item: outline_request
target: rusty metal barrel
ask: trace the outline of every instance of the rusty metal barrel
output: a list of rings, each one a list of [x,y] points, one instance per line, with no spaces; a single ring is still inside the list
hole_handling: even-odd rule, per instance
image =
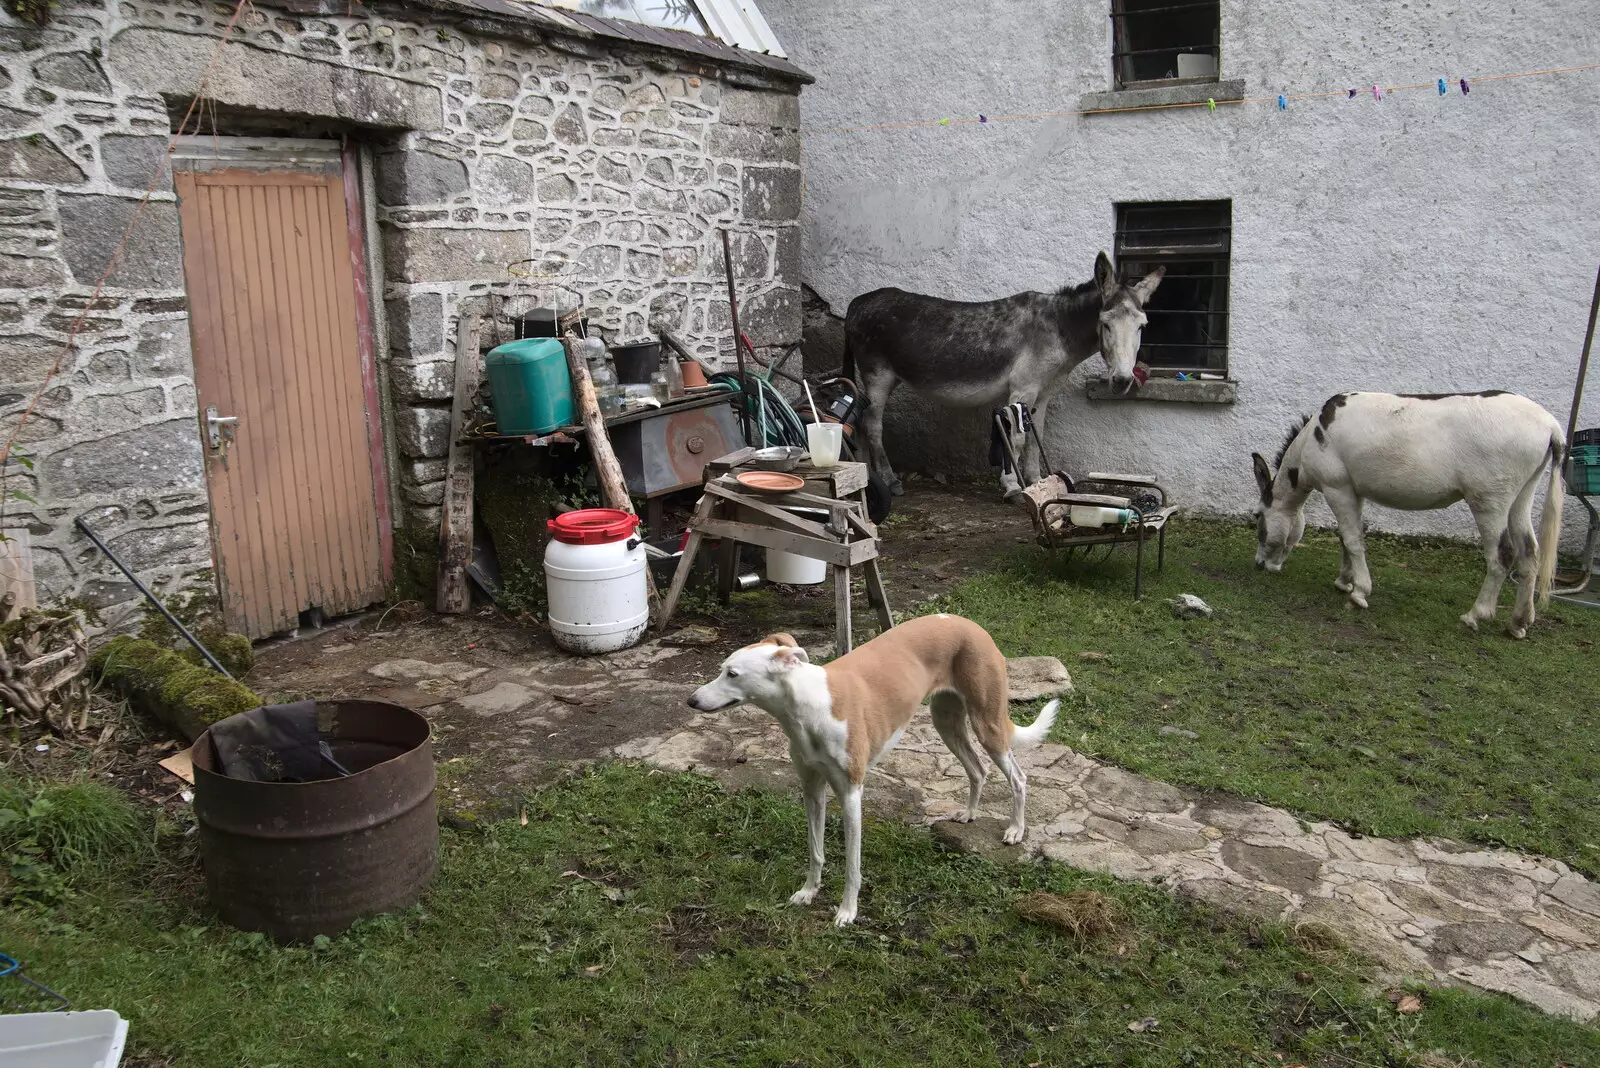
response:
[[[434,765],[428,720],[412,710],[386,701],[317,701],[318,731],[349,776],[310,782],[257,782],[223,776],[208,731],[194,744],[195,803],[205,877],[211,901],[224,921],[243,930],[264,932],[279,941],[292,942],[341,933],[355,920],[408,906],[420,898],[436,871],[438,839]]]

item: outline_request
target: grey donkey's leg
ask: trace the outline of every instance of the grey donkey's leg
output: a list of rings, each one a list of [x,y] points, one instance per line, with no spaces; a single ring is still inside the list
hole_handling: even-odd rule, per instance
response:
[[[868,406],[862,418],[863,428],[867,437],[870,464],[889,487],[894,496],[903,493],[902,483],[893,470],[882,443],[884,412],[888,401],[898,382],[892,372],[881,370],[868,373],[865,385],[868,401]]]

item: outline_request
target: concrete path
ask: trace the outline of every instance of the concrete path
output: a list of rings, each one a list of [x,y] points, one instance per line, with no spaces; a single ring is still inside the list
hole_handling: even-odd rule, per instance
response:
[[[982,819],[966,825],[946,821],[964,811],[966,778],[925,717],[914,721],[896,750],[872,774],[866,795],[901,799],[903,810],[956,848],[1014,859],[1036,854],[1073,866],[1168,886],[1177,894],[1237,912],[1295,923],[1320,923],[1394,975],[1457,983],[1512,995],[1549,1012],[1588,1022],[1600,1014],[1600,888],[1560,862],[1442,840],[1396,841],[1355,836],[1326,823],[1306,823],[1285,811],[1233,799],[1196,797],[1172,786],[1090,760],[1061,745],[1048,744],[1019,756],[1029,776],[1029,836],[1021,845],[1006,847],[999,840],[1010,800],[1003,779],[992,774],[983,795]],[[671,735],[637,738],[614,748],[612,755],[670,769],[749,773],[787,766],[787,741],[773,718],[751,707],[697,716]]]

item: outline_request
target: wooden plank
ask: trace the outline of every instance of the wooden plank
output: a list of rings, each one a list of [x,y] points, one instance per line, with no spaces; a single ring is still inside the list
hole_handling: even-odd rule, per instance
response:
[[[667,595],[660,607],[657,617],[657,629],[664,629],[669,621],[683,590],[704,537],[695,526],[709,516],[714,503],[710,497],[702,497],[691,520],[690,533]]]
[[[893,616],[889,606],[885,589],[882,580],[878,560],[868,560],[864,566],[869,600],[876,608],[882,630],[887,631],[894,626]]]
[[[876,542],[864,540],[845,544],[835,540],[818,539],[761,525],[756,525],[720,518],[696,520],[692,527],[712,537],[724,538],[768,548],[774,548],[810,558],[847,566],[863,563],[878,556]]]
[[[835,655],[842,655],[853,650],[851,601],[850,588],[850,570],[848,566],[834,565],[833,570],[835,590],[836,633],[835,638]]]
[[[844,498],[853,496],[866,488],[869,478],[868,464],[846,460],[833,468],[817,468],[803,461],[791,473],[806,480],[805,492],[828,498]],[[747,461],[755,449],[743,449],[706,463],[707,478],[729,474],[736,468]]]
[[[451,418],[451,430],[441,524],[439,562],[437,573],[437,610],[443,614],[460,614],[470,607],[470,584],[467,567],[471,560],[473,527],[474,457],[471,448],[459,443],[466,417],[480,380],[479,319],[475,312],[458,321],[454,397]]]
[[[576,348],[575,338],[562,338],[576,405],[582,421],[591,458],[605,505],[635,515],[634,509],[619,462],[613,449],[586,364]],[[647,565],[645,573],[649,603],[660,610],[659,595],[652,572]]]
[[[589,449],[604,503],[609,507],[634,513],[619,463],[610,443],[588,368],[572,339],[562,339],[575,399],[587,437]]]
[[[705,486],[705,493],[757,514],[791,529],[817,537],[825,537],[827,532],[824,526],[749,495],[734,492],[719,484],[713,483]]]

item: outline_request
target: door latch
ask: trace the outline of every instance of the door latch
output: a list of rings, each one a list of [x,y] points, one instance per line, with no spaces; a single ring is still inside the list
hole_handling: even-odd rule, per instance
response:
[[[207,438],[210,448],[217,449],[222,448],[225,440],[231,442],[234,436],[234,428],[237,423],[237,417],[231,416],[219,416],[217,408],[213,406],[205,409],[205,417]]]

